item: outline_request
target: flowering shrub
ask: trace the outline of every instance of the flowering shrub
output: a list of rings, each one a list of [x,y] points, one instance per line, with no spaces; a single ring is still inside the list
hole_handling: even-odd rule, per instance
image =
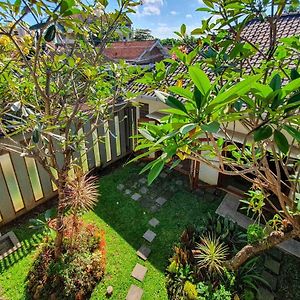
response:
[[[48,299],[55,296],[55,299],[87,299],[96,285],[104,275],[106,261],[105,258],[105,235],[103,230],[99,230],[94,224],[86,224],[80,219],[76,221],[79,229],[75,236],[72,231],[72,217],[66,218],[64,233],[64,247],[63,252],[58,260],[54,259],[54,244],[53,240],[43,245],[41,250],[36,259],[28,276],[28,292],[32,299]]]

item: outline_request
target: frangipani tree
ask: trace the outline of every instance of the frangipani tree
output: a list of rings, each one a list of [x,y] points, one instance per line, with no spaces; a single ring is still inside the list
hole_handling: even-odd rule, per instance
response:
[[[148,124],[140,125],[138,145],[136,149],[146,151],[135,159],[155,153],[162,153],[159,157],[147,165],[142,171],[149,170],[148,181],[152,183],[167,163],[171,163],[172,167],[186,158],[206,164],[224,174],[242,177],[251,183],[250,198],[246,201],[249,208],[255,216],[255,221],[266,226],[266,236],[256,244],[250,244],[241,249],[234,258],[227,262],[227,267],[235,270],[248,259],[283,241],[300,236],[299,163],[300,123],[299,110],[300,76],[297,70],[299,47],[299,37],[293,37],[280,40],[277,37],[277,25],[286,3],[265,1],[264,6],[256,5],[255,1],[214,1],[206,0],[207,7],[199,9],[221,17],[215,23],[211,23],[209,18],[203,22],[203,26],[195,30],[194,34],[201,34],[202,46],[187,54],[175,49],[174,60],[167,60],[165,64],[159,64],[153,74],[146,77],[143,81],[158,89],[160,81],[179,66],[183,72],[177,74],[177,86],[168,86],[164,80],[163,92],[157,92],[157,97],[171,108],[163,110],[167,114],[158,125]],[[261,49],[250,41],[243,34],[243,30],[252,17],[260,17],[270,24],[270,42],[267,49]],[[261,65],[258,69],[251,65],[251,57],[258,54],[261,58]],[[263,209],[267,204],[271,209],[272,213],[266,216]],[[244,135],[242,144],[239,143],[241,128]],[[271,11],[271,16],[266,17],[265,10]]]
[[[109,120],[114,111],[117,99],[131,97],[124,89],[124,85],[140,71],[123,63],[119,64],[108,62],[103,55],[104,49],[127,20],[127,14],[135,11],[133,9],[140,1],[128,0],[119,0],[117,10],[107,13],[108,0],[93,1],[90,5],[84,1],[63,0],[59,1],[30,1],[16,0],[15,2],[7,1],[0,1],[0,102],[0,133],[2,137],[0,141],[0,148],[36,159],[45,169],[58,189],[58,208],[56,226],[57,231],[56,242],[56,253],[58,257],[61,251],[63,234],[63,216],[68,206],[65,191],[70,171],[78,163],[74,158],[74,153],[84,149],[83,143],[100,125]],[[88,119],[91,123],[90,129],[83,134],[82,128]]]

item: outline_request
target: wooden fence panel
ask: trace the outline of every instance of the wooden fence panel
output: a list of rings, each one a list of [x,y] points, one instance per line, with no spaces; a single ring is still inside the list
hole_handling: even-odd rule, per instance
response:
[[[13,153],[0,153],[0,189],[1,193],[0,200],[0,226],[29,211],[41,203],[50,199],[57,195],[57,189],[46,171],[38,162],[31,158],[25,158]],[[131,153],[133,146],[131,135],[136,133],[136,108],[121,104],[116,111],[108,123],[99,125],[92,135],[88,137],[86,141],[83,141],[82,150],[74,154],[74,158],[79,165],[86,168],[87,171],[99,166],[104,167]],[[60,169],[63,163],[63,157],[61,153],[57,153],[56,156]],[[91,130],[91,124],[89,120],[81,130],[86,133]],[[58,141],[54,146],[57,150],[59,145]],[[22,140],[22,137],[16,137],[16,140]],[[90,148],[88,153],[85,148]],[[101,142],[97,141],[101,137]]]
[[[116,132],[115,120],[114,115],[109,122],[109,128],[110,142],[111,160],[114,161],[117,159],[117,154],[116,139],[117,141]]]
[[[11,160],[14,167],[15,172],[16,176],[19,186],[24,203],[26,209],[32,209],[35,205],[35,199],[31,183],[29,177],[26,164],[25,163],[24,158],[15,153],[11,153]]]
[[[86,142],[85,140],[85,145],[87,149],[87,154],[88,164],[89,170],[91,170],[96,167],[94,149],[93,144],[94,146],[93,136],[91,135],[90,134],[87,138]],[[91,128],[91,124],[89,120],[84,126],[83,131],[84,129],[84,133],[86,133],[90,132]]]

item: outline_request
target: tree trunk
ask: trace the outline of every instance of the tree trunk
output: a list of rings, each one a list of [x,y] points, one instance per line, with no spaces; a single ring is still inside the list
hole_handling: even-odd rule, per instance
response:
[[[62,252],[63,239],[64,227],[64,219],[63,221],[64,213],[64,206],[63,202],[65,198],[65,179],[61,180],[59,178],[58,191],[58,205],[56,221],[56,228],[55,249],[55,257],[57,260],[60,256]]]
[[[274,231],[266,238],[261,242],[251,245],[247,245],[240,250],[232,259],[226,261],[225,266],[229,269],[235,271],[244,263],[249,259],[279,244],[284,241],[300,236],[300,230],[293,229],[293,230],[287,233],[284,233],[280,231]]]

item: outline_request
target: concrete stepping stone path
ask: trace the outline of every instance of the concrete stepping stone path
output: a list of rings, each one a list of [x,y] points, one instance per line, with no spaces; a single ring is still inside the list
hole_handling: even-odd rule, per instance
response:
[[[160,222],[155,218],[153,218],[147,223],[151,226],[154,227],[158,226]]]
[[[151,249],[145,245],[142,245],[137,251],[136,253],[138,256],[139,257],[143,260],[145,260],[143,261],[147,260],[151,252]]]
[[[139,183],[144,184],[148,183],[147,182],[147,179],[145,178],[141,178],[140,180],[139,178]]]
[[[143,289],[142,289],[139,287],[135,285],[131,285],[127,295],[126,298],[126,300],[140,300],[142,297],[143,293]]]
[[[131,190],[127,189],[126,189],[124,193],[125,195],[129,195],[133,192]]]
[[[268,290],[264,288],[260,287],[258,291],[259,291],[258,298],[257,300],[274,300],[274,296],[273,293],[272,293]]]
[[[131,199],[135,201],[139,201],[139,200],[141,197],[141,195],[137,193],[136,193],[132,195],[131,198]]]
[[[150,211],[153,213],[157,212],[159,209],[160,208],[156,205],[152,205],[154,206],[151,206]]]
[[[272,291],[276,291],[277,285],[277,279],[275,275],[273,275],[270,273],[266,271],[263,271],[262,276],[265,281],[269,284]]]
[[[123,185],[125,184],[119,184],[117,187],[118,190],[121,191],[123,190],[125,186]]]
[[[156,233],[155,233],[149,229],[144,233],[143,238],[150,243],[153,241],[156,236]]]
[[[140,190],[141,195],[142,194],[146,194],[148,192],[148,188],[146,187],[142,187]]]
[[[280,271],[280,263],[270,257],[267,257],[265,261],[265,267],[270,270],[275,274],[278,275]]]
[[[138,263],[137,263],[133,270],[131,274],[131,276],[138,280],[142,282],[144,279],[147,272],[147,268],[142,265]]]
[[[161,206],[163,206],[167,201],[168,200],[162,197],[158,197],[160,198],[157,198],[155,202],[157,202],[155,203]]]

